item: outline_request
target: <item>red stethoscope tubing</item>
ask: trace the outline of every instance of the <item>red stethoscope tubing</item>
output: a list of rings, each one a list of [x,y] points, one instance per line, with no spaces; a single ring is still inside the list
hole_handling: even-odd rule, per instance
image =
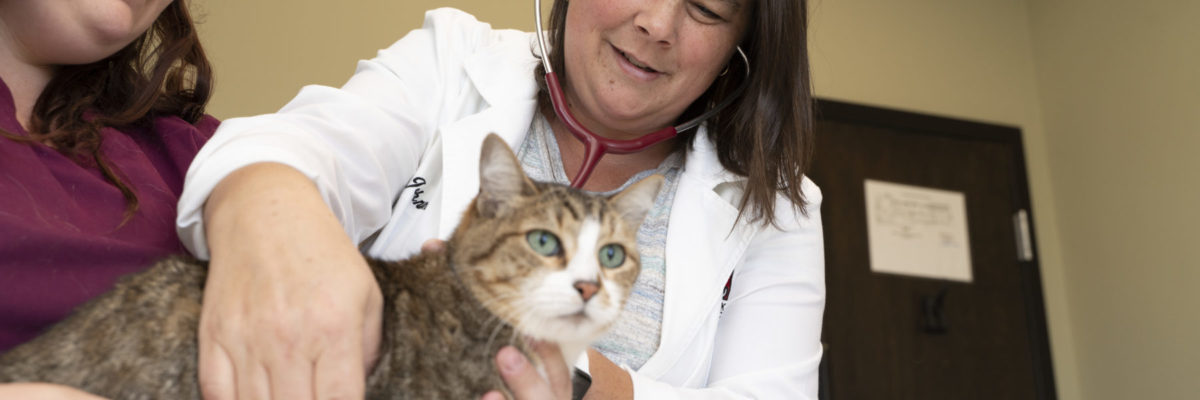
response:
[[[585,158],[579,170],[571,181],[571,187],[580,189],[589,178],[601,158],[607,153],[628,154],[644,150],[656,144],[674,137],[680,132],[696,127],[703,121],[728,105],[742,92],[749,81],[749,60],[740,47],[735,48],[745,64],[746,81],[720,103],[701,115],[680,125],[661,129],[631,140],[618,140],[606,138],[596,134],[585,127],[575,119],[568,108],[566,99],[559,80],[550,63],[543,33],[540,0],[535,0],[536,35],[541,52],[543,68],[546,72],[545,78],[551,101],[555,113],[569,131],[585,145]]]
[[[556,73],[550,71],[545,77],[554,110],[556,114],[570,132],[585,145],[585,157],[580,169],[571,181],[574,188],[581,188],[588,179],[601,158],[607,153],[626,154],[641,151],[663,141],[675,137],[678,132],[675,127],[667,127],[632,140],[616,140],[603,137],[590,131],[575,119],[567,107],[563,92]]]

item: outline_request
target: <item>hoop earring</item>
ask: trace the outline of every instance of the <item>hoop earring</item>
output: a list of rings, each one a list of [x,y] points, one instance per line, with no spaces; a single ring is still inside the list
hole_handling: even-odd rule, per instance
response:
[[[740,47],[740,45],[734,48],[741,57],[746,65],[747,71],[749,73],[749,65],[748,58]],[[733,62],[727,62],[723,71],[719,74],[719,78],[725,76],[729,72],[730,64]]]

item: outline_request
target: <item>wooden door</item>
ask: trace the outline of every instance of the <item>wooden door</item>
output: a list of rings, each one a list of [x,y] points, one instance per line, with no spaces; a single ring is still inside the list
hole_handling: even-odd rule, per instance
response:
[[[821,209],[825,231],[827,296],[823,336],[827,348],[823,394],[833,400],[860,399],[1055,399],[1055,395],[1032,223],[1019,129],[820,100],[817,107],[816,152],[810,177],[822,188],[824,201]],[[960,193],[964,194],[972,278],[970,283],[871,271],[864,181],[873,180]]]

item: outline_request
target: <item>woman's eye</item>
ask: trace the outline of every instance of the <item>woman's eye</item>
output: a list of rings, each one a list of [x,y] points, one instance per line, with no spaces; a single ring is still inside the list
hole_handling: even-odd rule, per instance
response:
[[[614,244],[610,244],[601,248],[598,255],[601,266],[605,268],[615,268],[620,266],[624,263],[625,257],[625,252],[622,246]]]
[[[711,20],[718,20],[722,21],[725,19],[723,17],[701,3],[696,2],[692,3],[694,8],[704,17]]]
[[[532,230],[527,235],[527,240],[532,249],[537,253],[544,256],[557,256],[562,252],[558,238],[553,234],[545,230]]]

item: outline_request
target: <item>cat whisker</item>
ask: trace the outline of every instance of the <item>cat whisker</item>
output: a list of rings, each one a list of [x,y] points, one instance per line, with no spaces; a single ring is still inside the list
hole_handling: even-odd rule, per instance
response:
[[[494,332],[502,329],[507,326],[512,326],[505,321],[499,318],[499,316],[494,315],[482,324],[482,332],[493,331],[493,332],[489,338],[489,343],[487,343],[487,347],[490,347],[490,343],[491,337],[494,337],[496,333]],[[495,324],[495,328],[491,328],[493,323]]]
[[[485,352],[491,353],[492,343],[496,336],[502,328],[508,324],[503,323],[499,323],[493,331],[488,340],[483,348]],[[484,354],[485,359],[491,357],[491,354]],[[513,329],[514,333],[517,329]]]

